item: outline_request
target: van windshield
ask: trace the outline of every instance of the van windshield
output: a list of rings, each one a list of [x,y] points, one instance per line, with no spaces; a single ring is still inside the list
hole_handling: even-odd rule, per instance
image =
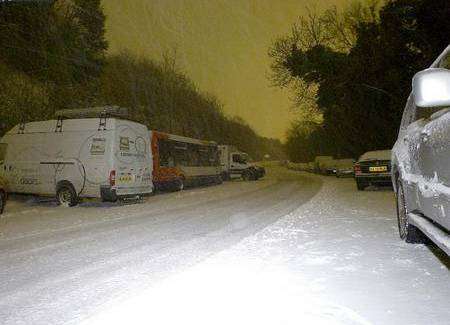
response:
[[[246,155],[240,154],[234,154],[233,157],[233,162],[240,163],[244,164],[247,163],[247,159]]]

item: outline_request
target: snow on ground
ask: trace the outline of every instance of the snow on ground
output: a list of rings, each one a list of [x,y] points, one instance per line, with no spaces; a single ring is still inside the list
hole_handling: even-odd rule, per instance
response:
[[[321,182],[301,177],[271,174],[266,179],[256,182],[234,181],[218,186],[200,188],[150,197],[142,204],[121,206],[88,201],[79,207],[67,209],[54,206],[53,202],[43,202],[27,197],[14,198],[7,206],[7,211],[0,221],[0,324],[65,324],[69,322],[76,324],[96,311],[98,307],[110,300],[128,293],[135,294],[147,286],[157,283],[171,274],[176,274],[189,267],[257,232],[289,213],[308,200],[320,189]]]
[[[364,192],[356,192],[353,179],[321,178],[324,184],[320,192],[308,203],[254,235],[244,239],[238,244],[181,273],[169,278],[141,294],[105,307],[103,311],[88,321],[87,324],[122,324],[126,322],[137,324],[381,324],[447,324],[450,314],[448,306],[450,291],[449,259],[441,251],[421,245],[416,246],[405,244],[398,239],[395,219],[394,196],[391,191],[371,189]]]
[[[437,249],[405,244],[398,239],[396,225],[393,193],[389,189],[357,191],[353,180],[319,176],[290,171],[272,166],[266,179],[256,182],[229,182],[220,186],[200,188],[151,197],[142,204],[122,206],[89,202],[73,209],[56,208],[52,202],[42,202],[26,197],[15,198],[7,207],[7,212],[0,220],[0,324],[11,324],[200,324],[446,324],[450,314],[447,304],[450,297],[450,259]]]

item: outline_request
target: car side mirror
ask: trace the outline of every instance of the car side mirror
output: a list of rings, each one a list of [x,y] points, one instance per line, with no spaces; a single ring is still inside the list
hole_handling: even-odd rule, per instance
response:
[[[434,68],[421,71],[414,76],[412,86],[412,90],[416,107],[445,107],[450,106],[450,70],[439,68]]]

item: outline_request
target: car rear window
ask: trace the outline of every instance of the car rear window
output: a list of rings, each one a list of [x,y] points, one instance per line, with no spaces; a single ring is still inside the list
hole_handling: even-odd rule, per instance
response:
[[[372,151],[364,153],[359,159],[359,161],[372,160],[390,160],[391,158],[391,150],[381,150],[379,151]]]

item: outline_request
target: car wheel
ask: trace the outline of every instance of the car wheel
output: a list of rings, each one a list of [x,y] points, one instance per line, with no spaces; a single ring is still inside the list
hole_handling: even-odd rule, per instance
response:
[[[356,180],[356,184],[358,192],[359,191],[363,191],[367,186],[368,185],[364,182],[359,180]]]
[[[226,172],[222,172],[221,177],[223,181],[229,181],[230,179],[230,177],[228,173]]]
[[[59,205],[63,206],[64,207],[72,207],[78,204],[78,197],[76,192],[73,186],[69,183],[64,183],[59,186],[58,187],[56,195]]]
[[[3,213],[6,202],[6,196],[4,192],[0,191],[0,214],[2,214]]]
[[[404,195],[404,192],[402,184],[400,180],[398,180],[397,183],[396,202],[398,226],[399,234],[400,238],[408,243],[425,243],[426,239],[422,232],[416,227],[410,224],[408,220],[408,209]]]
[[[174,190],[176,191],[180,191],[184,190],[185,185],[184,183],[184,179],[182,178],[177,179],[174,183]]]

